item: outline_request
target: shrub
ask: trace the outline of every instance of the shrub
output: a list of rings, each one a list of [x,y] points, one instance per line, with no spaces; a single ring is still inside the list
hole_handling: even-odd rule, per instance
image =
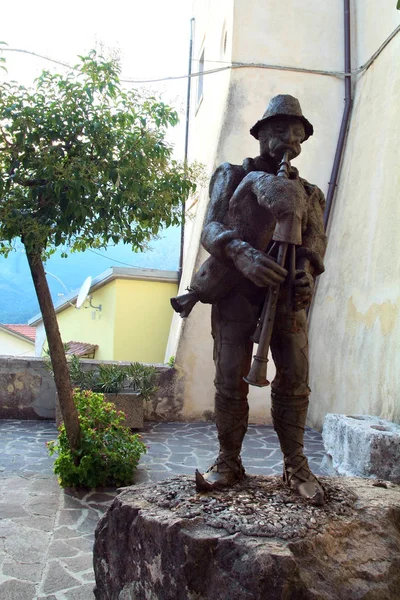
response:
[[[59,428],[58,440],[48,442],[47,446],[50,455],[57,454],[54,465],[54,472],[58,477],[59,482],[62,487],[89,487],[130,485],[133,481],[134,471],[137,467],[141,454],[146,453],[146,447],[139,434],[132,434],[129,429],[123,425],[124,415],[121,411],[117,411],[113,403],[105,402],[104,395],[88,390],[74,389],[74,400],[78,410],[82,438],[80,447],[74,454],[71,450],[63,423]]]
[[[150,365],[146,365],[136,362],[125,367],[126,382],[127,382],[129,388],[135,393],[140,394],[145,401],[149,401],[153,394],[158,390],[158,386],[155,384],[157,376],[157,372],[155,367]]]
[[[129,365],[107,364],[99,364],[98,367],[92,370],[84,370],[78,356],[72,355],[68,362],[71,381],[74,386],[84,390],[90,389],[95,392],[114,393],[118,393],[125,389],[129,388],[133,393],[141,395],[144,400],[148,401],[158,388],[155,384],[156,380],[157,372],[154,366],[146,365],[136,362]]]

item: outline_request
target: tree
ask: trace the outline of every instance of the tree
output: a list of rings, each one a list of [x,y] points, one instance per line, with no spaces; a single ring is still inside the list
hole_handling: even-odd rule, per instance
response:
[[[154,96],[141,94],[137,91],[124,89],[120,82],[120,67],[116,60],[104,58],[92,50],[88,56],[80,57],[79,64],[62,75],[43,71],[31,90],[13,82],[0,82],[0,252],[6,255],[12,249],[14,240],[20,237],[24,245],[44,322],[60,405],[71,448],[78,453],[80,436],[78,416],[74,403],[65,354],[45,274],[43,262],[56,247],[63,246],[80,251],[89,247],[104,248],[110,241],[117,243],[122,240],[139,251],[162,227],[180,223],[182,203],[195,188],[191,168],[172,160],[172,149],[165,139],[167,128],[178,123],[177,113]]]

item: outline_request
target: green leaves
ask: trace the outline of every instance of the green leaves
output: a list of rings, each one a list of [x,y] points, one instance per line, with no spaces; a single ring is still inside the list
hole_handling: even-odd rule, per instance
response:
[[[103,394],[98,394],[91,391],[74,390],[74,400],[77,407],[82,437],[81,446],[77,452],[81,462],[77,465],[74,460],[75,456],[71,451],[66,433],[64,423],[59,429],[58,439],[47,443],[47,448],[50,455],[57,454],[54,466],[54,472],[59,476],[59,482],[62,487],[76,487],[121,486],[133,483],[133,476],[141,455],[147,450],[140,435],[131,433],[130,429],[124,426],[125,417],[121,411],[117,411],[114,404],[106,402]]]
[[[0,56],[0,69],[7,71],[7,69],[5,65],[6,61],[4,57]],[[1,51],[1,46],[4,45],[8,45],[5,42],[1,41],[0,42],[0,53]]]
[[[78,357],[74,354],[68,362],[68,366],[72,383],[76,387],[82,390],[91,390],[96,392],[115,393],[117,394],[125,388],[129,388],[134,392],[140,394],[144,400],[148,401],[158,389],[156,384],[157,374],[156,369],[152,366],[146,365],[136,362],[126,366],[111,364],[100,364],[97,369],[88,371],[84,370]]]
[[[399,10],[400,10],[400,0],[398,0],[396,8]]]
[[[52,246],[67,245],[74,250],[83,250],[90,246],[105,247],[109,241],[130,243],[134,249],[143,249],[162,227],[180,222],[182,203],[195,188],[193,171],[172,159],[172,149],[165,139],[167,128],[179,122],[177,113],[153,95],[146,96],[137,91],[123,89],[119,80],[120,66],[115,60],[108,60],[92,51],[74,68],[63,75],[43,71],[31,90],[13,83],[0,82],[0,231],[0,252],[4,253],[15,237],[23,236],[25,243],[41,247],[44,252]]]

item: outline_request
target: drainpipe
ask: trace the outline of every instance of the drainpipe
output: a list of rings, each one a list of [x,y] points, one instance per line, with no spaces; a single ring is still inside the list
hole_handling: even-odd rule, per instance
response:
[[[350,0],[344,0],[344,43],[345,65],[345,104],[340,131],[333,164],[326,200],[326,206],[324,216],[324,227],[327,228],[337,185],[337,181],[343,153],[350,116],[352,104],[351,73],[351,54],[350,7]]]
[[[194,16],[190,20],[190,36],[189,49],[188,72],[187,94],[186,113],[185,139],[184,156],[184,163],[187,164],[188,154],[189,130],[190,111],[191,89],[192,60],[193,50],[193,30]],[[185,201],[182,201],[182,221],[181,226],[180,249],[178,276],[178,284],[179,284],[182,276],[183,266],[184,241],[185,225]]]
[[[351,57],[351,40],[350,17],[350,0],[344,0],[344,40],[345,84],[345,102],[344,109],[337,145],[326,198],[326,205],[323,219],[325,231],[327,228],[332,208],[334,204],[334,200],[338,177],[343,154],[352,106]],[[307,312],[309,325],[312,318],[314,304],[319,282],[319,278],[317,278],[313,297],[313,301]]]

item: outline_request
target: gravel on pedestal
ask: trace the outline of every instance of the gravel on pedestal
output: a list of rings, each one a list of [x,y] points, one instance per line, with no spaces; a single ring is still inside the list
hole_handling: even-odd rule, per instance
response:
[[[178,476],[162,482],[124,488],[97,527],[94,554],[96,585],[95,597],[99,600],[250,600],[335,600],[339,598],[398,599],[400,595],[400,487],[391,483],[359,479],[321,478],[327,500],[324,507],[313,507],[286,487],[279,477],[249,476],[230,489],[201,493],[196,492],[192,477]]]

